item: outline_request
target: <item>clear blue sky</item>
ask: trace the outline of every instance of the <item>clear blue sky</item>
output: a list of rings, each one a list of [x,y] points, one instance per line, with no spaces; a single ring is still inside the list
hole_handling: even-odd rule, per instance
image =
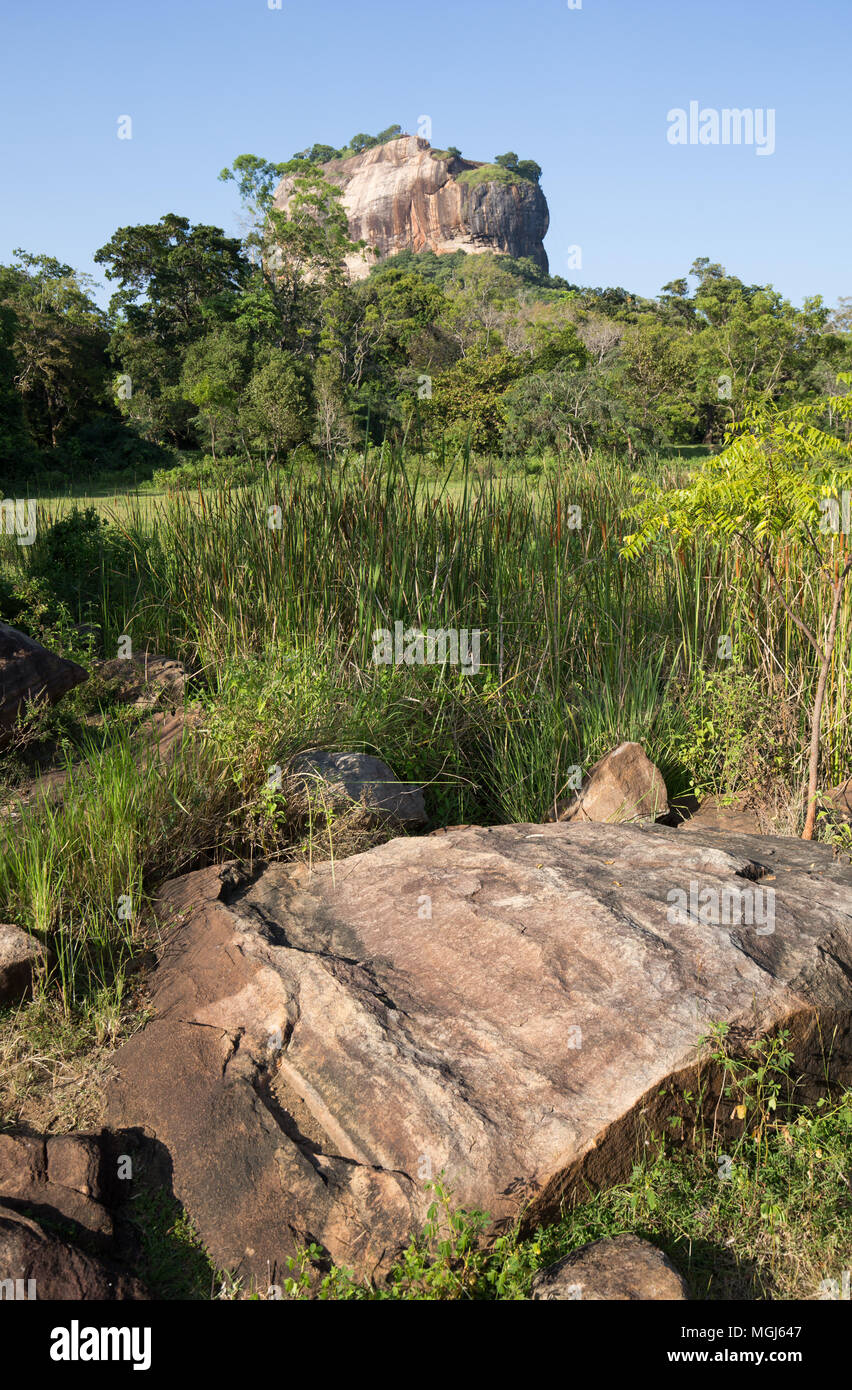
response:
[[[102,277],[90,257],[120,224],[155,221],[169,211],[239,231],[235,187],[217,182],[218,170],[246,151],[279,161],[317,140],[341,146],[356,131],[376,132],[395,121],[414,134],[419,115],[432,117],[434,145],[458,145],[468,157],[486,159],[509,149],[540,162],[552,221],[546,244],[553,273],[591,285],[620,285],[650,295],[705,254],[749,282],[772,283],[795,301],[818,292],[830,303],[852,292],[852,180],[849,57],[852,34],[852,0],[583,0],[579,10],[562,0],[283,0],[280,11],[259,0],[3,0],[3,76],[0,94],[4,194],[0,208],[0,261],[16,247],[47,252]],[[703,107],[774,108],[777,150],[768,157],[747,146],[671,146],[666,114],[695,100]],[[117,139],[118,117],[132,116],[133,139]],[[570,246],[582,247],[582,272],[566,268]]]

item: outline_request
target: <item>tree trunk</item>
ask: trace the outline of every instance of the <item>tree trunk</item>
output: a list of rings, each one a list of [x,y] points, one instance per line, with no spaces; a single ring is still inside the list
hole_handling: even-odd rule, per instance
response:
[[[806,840],[813,839],[815,823],[817,786],[819,765],[821,719],[827,680],[836,639],[839,611],[844,581],[852,564],[852,560],[848,560],[833,587],[834,593],[826,644],[820,670],[812,717],[806,814],[802,838]]]

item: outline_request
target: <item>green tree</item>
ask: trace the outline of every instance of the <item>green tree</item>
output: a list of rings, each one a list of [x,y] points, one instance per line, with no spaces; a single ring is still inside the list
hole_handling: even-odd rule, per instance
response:
[[[843,346],[840,338],[826,331],[829,313],[818,295],[807,299],[800,310],[770,286],[747,285],[720,266],[700,257],[689,273],[698,280],[694,298],[695,317],[700,330],[697,338],[698,372],[711,437],[720,437],[724,425],[743,418],[748,407],[763,399],[785,405],[810,398],[820,389],[819,368],[824,359],[838,361]]]
[[[0,492],[6,494],[2,479],[19,476],[32,461],[33,447],[25,422],[22,399],[17,384],[17,363],[12,349],[17,322],[13,312],[8,306],[0,303]]]
[[[347,282],[346,257],[363,248],[364,243],[351,242],[340,187],[325,178],[320,168],[300,157],[278,166],[249,154],[234,162],[234,174],[250,209],[258,213],[258,219],[250,238],[254,253],[254,267],[239,313],[241,322],[262,326],[264,337],[281,349],[308,356],[317,354],[324,326],[324,304],[330,297],[339,296]],[[286,179],[283,190],[285,207],[276,207],[273,200],[273,179]]]
[[[269,348],[264,351],[262,362],[255,368],[249,381],[240,415],[242,426],[249,438],[260,441],[265,451],[267,465],[278,461],[285,454],[310,438],[314,420],[311,380],[303,362],[292,354],[278,348]]]
[[[494,163],[510,172],[515,173],[521,178],[539,184],[542,172],[541,166],[532,160],[520,160],[515,152],[511,151],[495,157]]]
[[[90,295],[92,280],[52,257],[16,250],[17,263],[0,269],[0,304],[5,308],[7,341],[15,363],[14,384],[20,396],[28,429],[37,446],[55,447],[62,435],[108,406],[109,363],[106,352],[108,340],[105,317]]]
[[[442,434],[445,430],[451,440],[459,444],[470,443],[471,448],[479,450],[497,449],[501,444],[507,418],[505,395],[507,387],[519,378],[523,371],[521,359],[503,350],[488,355],[481,353],[470,353],[434,379],[428,413],[433,433]]]
[[[110,350],[122,373],[130,378],[131,390],[122,402],[122,410],[151,437],[186,444],[191,413],[179,388],[183,362],[189,347],[237,313],[242,291],[250,278],[250,266],[238,239],[227,237],[219,227],[191,223],[185,218],[169,213],[157,223],[121,227],[95,255],[95,261],[106,266],[107,278],[119,282],[110,306],[114,324]]]
[[[725,451],[702,464],[686,488],[662,492],[650,484],[639,485],[642,498],[633,512],[641,526],[623,541],[623,554],[633,558],[649,547],[662,529],[686,541],[701,531],[725,542],[736,540],[752,552],[768,576],[773,594],[813,649],[816,663],[816,685],[812,711],[803,839],[813,838],[819,770],[822,708],[835,645],[842,594],[852,563],[842,532],[843,507],[852,492],[852,445],[848,428],[852,418],[852,392],[782,409],[764,402],[749,409],[743,422],[730,430]],[[794,537],[813,552],[816,572],[828,595],[824,631],[815,630],[789,601],[777,576],[776,553],[779,540]],[[845,375],[843,383],[852,386],[852,376]],[[838,432],[838,424],[846,426],[845,437]]]
[[[222,325],[190,346],[185,354],[180,383],[181,394],[198,412],[194,425],[208,431],[212,456],[216,458],[217,444],[231,445],[237,438],[246,447],[239,423],[240,400],[246,387],[251,366],[251,353],[247,338],[233,325]]]
[[[622,404],[628,450],[634,456],[638,442],[648,445],[666,442],[687,442],[693,436],[698,420],[695,398],[696,382],[696,363],[693,339],[681,329],[643,315],[638,324],[626,328],[620,343],[620,361],[610,377],[611,387]]]

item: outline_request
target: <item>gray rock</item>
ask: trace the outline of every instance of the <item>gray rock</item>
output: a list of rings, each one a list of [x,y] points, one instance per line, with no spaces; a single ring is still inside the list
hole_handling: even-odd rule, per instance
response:
[[[686,833],[701,830],[709,830],[760,835],[760,826],[757,815],[754,811],[739,804],[725,805],[720,798],[709,796],[703,800],[697,810],[681,822],[678,828]]]
[[[293,760],[290,770],[302,783],[318,807],[334,813],[341,813],[351,809],[354,804],[361,803],[381,817],[394,821],[403,826],[417,827],[425,824],[427,819],[422,791],[416,785],[401,782],[383,760],[367,754],[316,749],[300,755]]]
[[[178,660],[157,654],[144,653],[131,657],[113,658],[96,663],[94,670],[101,679],[114,685],[114,691],[121,701],[141,709],[152,709],[159,703],[167,702],[173,706],[183,704],[187,677],[186,667]]]
[[[647,1300],[660,1301],[689,1300],[687,1285],[667,1256],[655,1246],[630,1233],[585,1245],[538,1273],[532,1281],[531,1298],[541,1300],[621,1301]]]

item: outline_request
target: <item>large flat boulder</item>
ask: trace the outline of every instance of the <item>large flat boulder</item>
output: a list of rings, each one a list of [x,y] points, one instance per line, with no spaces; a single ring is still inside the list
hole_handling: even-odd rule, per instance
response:
[[[174,1187],[216,1262],[265,1283],[280,1274],[282,1259],[308,1238],[363,1274],[382,1269],[423,1216],[429,1200],[422,1181],[443,1171],[457,1199],[509,1220],[525,1205],[529,1221],[556,1217],[562,1201],[629,1174],[639,1144],[662,1130],[684,1087],[695,1090],[699,1035],[723,1020],[740,1046],[780,1025],[789,1029],[796,1070],[815,1086],[823,1081],[823,1038],[832,1040],[828,1067],[844,1079],[852,1067],[852,874],[819,845],[761,837],[683,834],[663,826],[553,825],[456,828],[439,837],[397,839],[332,865],[271,865],[250,877],[236,866],[193,872],[165,887],[159,910],[172,931],[151,985],[156,1017],[120,1050],[108,1104],[112,1125],[145,1127],[171,1154]],[[713,1071],[705,1066],[708,1105],[713,1105]]]
[[[8,737],[25,702],[40,699],[54,703],[63,695],[88,678],[87,672],[75,663],[53,654],[33,639],[4,623],[0,623],[0,746],[4,737]]]

